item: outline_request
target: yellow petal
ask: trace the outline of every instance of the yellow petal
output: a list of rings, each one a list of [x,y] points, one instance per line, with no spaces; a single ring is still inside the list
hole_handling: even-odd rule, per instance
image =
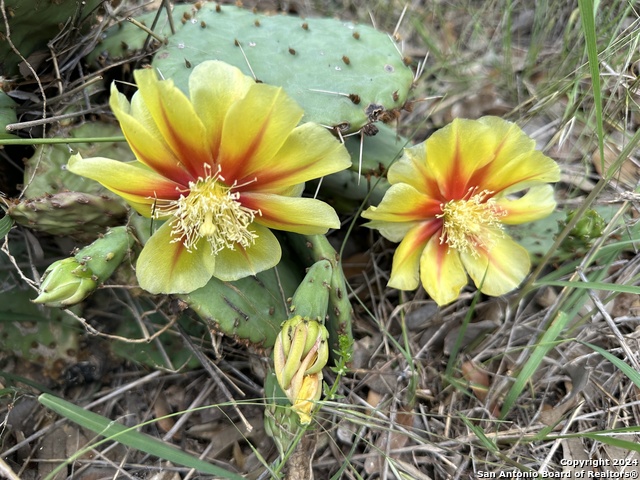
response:
[[[134,96],[130,105],[125,96],[118,92],[114,82],[111,87],[110,106],[118,120],[129,145],[139,161],[146,165],[165,177],[185,185],[193,178],[185,169],[175,155],[164,141],[144,104],[138,91]]]
[[[264,193],[275,194],[290,197],[298,197],[302,196],[305,188],[305,183],[301,184],[281,187],[277,186],[273,186],[269,188],[260,188],[258,193]],[[251,190],[250,187],[246,190]]]
[[[204,238],[197,244],[197,248],[189,252],[180,241],[172,243],[171,228],[171,222],[167,221],[148,240],[139,256],[136,266],[136,273],[140,287],[151,293],[158,294],[189,293],[205,285],[211,278],[216,264],[216,256],[212,254],[208,243]]]
[[[493,236],[491,248],[487,250],[478,249],[476,257],[470,252],[465,252],[460,255],[465,268],[476,285],[484,293],[491,296],[500,296],[517,288],[529,272],[530,268],[530,259],[526,250],[501,231],[496,231]]]
[[[256,179],[255,183],[251,183],[250,188],[260,190],[300,184],[310,180],[343,170],[351,166],[351,158],[344,145],[340,142],[325,128],[313,123],[306,123],[294,129],[273,158],[264,157],[260,158],[256,157],[250,169],[246,168],[244,177],[237,180],[241,184]]]
[[[209,145],[208,149],[215,154],[219,150],[225,117],[231,105],[243,98],[251,86],[255,84],[253,79],[243,74],[238,68],[220,61],[205,61],[195,67],[189,78],[189,85],[190,97],[196,113],[202,122],[206,131],[205,138]]]
[[[310,423],[312,419],[311,412],[315,404],[320,398],[322,391],[322,373],[317,373],[315,374],[305,375],[302,379],[301,384],[298,390],[296,398],[293,402],[292,409],[298,414],[301,424],[305,425]]]
[[[225,249],[218,254],[213,275],[223,281],[234,281],[266,270],[273,267],[279,263],[281,256],[281,248],[279,243],[273,234],[268,229],[253,222],[248,228],[258,235],[254,244],[245,249],[239,246],[235,250]]]
[[[381,202],[377,207],[373,206],[362,213],[363,217],[371,220],[387,222],[405,222],[422,221],[434,217],[442,212],[441,203],[425,195],[412,186],[405,183],[399,183],[391,186],[385,194]]]
[[[443,197],[449,200],[463,198],[468,192],[470,188],[477,186],[470,181],[476,171],[493,160],[496,148],[496,143],[489,128],[477,121],[464,119],[455,119],[452,123],[437,131],[426,141],[426,156],[427,168],[436,180],[440,188]]]
[[[72,172],[99,182],[108,189],[126,200],[142,214],[148,217],[152,206],[158,199],[174,199],[179,197],[181,186],[136,162],[123,162],[101,157],[83,158],[79,155],[73,155],[68,162],[67,169]],[[143,205],[149,206],[145,209]]]
[[[206,176],[205,164],[213,165],[213,156],[209,148],[204,125],[196,113],[192,103],[183,92],[174,85],[172,80],[159,80],[155,71],[151,69],[137,70],[134,74],[139,91],[145,105],[164,140],[176,157],[188,172],[195,178]]]
[[[486,179],[483,185],[486,189],[497,193],[501,192],[510,193],[520,191],[533,186],[551,182],[557,182],[560,178],[560,169],[557,163],[552,159],[536,150],[517,156],[512,162],[505,164],[501,169],[492,169],[491,173],[487,175]]]
[[[549,184],[536,187],[532,187],[524,196],[514,200],[503,198],[496,199],[496,205],[507,214],[499,220],[503,223],[512,225],[524,223],[538,220],[547,216],[555,210],[556,206],[553,189]]]
[[[365,227],[378,230],[381,235],[392,242],[401,242],[410,230],[421,223],[416,221],[410,222],[398,222],[378,221],[374,220],[364,224]],[[369,208],[375,208],[374,206]]]
[[[270,228],[308,235],[319,234],[324,234],[331,228],[340,228],[340,221],[334,209],[324,202],[309,198],[286,197],[286,196],[250,192],[241,194],[240,202],[244,206],[253,210],[259,210],[262,214],[256,215],[255,222]]]
[[[449,249],[446,243],[441,244],[439,238],[434,235],[427,244],[420,259],[420,275],[422,284],[429,295],[438,305],[445,305],[457,299],[462,289],[467,283],[468,279],[459,255],[457,251]]]
[[[505,190],[518,191],[533,185],[558,181],[560,177],[560,169],[556,162],[535,149],[535,142],[515,124],[504,120],[498,117],[489,116],[480,118],[478,122],[486,126],[490,132],[495,158],[481,172],[477,172],[475,182],[484,189],[497,193]]]
[[[418,191],[435,200],[444,201],[445,199],[441,196],[438,184],[436,179],[427,167],[426,154],[426,143],[423,142],[415,146],[405,149],[399,160],[392,164],[388,172],[387,178],[391,184],[405,183],[412,186]]]
[[[511,162],[521,154],[530,152],[535,150],[535,141],[522,131],[518,125],[512,122],[507,121],[499,117],[491,116],[486,116],[477,120],[477,122],[487,127],[490,133],[494,152],[494,157],[492,161],[492,167],[499,167]]]
[[[264,167],[265,163],[273,159],[302,117],[303,111],[292,99],[287,96],[283,89],[264,84],[256,84],[251,86],[244,98],[231,106],[225,118],[218,161],[222,169],[221,173],[228,185],[247,176],[246,172],[255,172]]]
[[[417,225],[408,231],[405,237],[397,248],[393,258],[392,268],[388,286],[402,290],[412,290],[417,288],[419,284],[419,266],[420,258],[425,247],[431,238],[439,229],[439,224],[432,222]]]

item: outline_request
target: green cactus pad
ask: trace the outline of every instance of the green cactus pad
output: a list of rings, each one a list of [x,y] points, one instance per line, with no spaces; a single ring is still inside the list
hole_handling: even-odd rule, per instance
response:
[[[56,379],[60,376],[64,367],[77,362],[77,355],[79,348],[79,338],[83,331],[78,325],[76,320],[57,309],[44,309],[29,302],[30,292],[14,289],[0,294],[0,302],[3,306],[0,312],[0,349],[4,354],[11,353],[23,361],[29,361],[38,364],[45,376]]]
[[[374,136],[365,136],[362,140],[359,136],[351,136],[345,139],[345,146],[351,155],[352,161],[352,165],[351,170],[359,173],[367,177],[371,176],[378,177],[384,175],[393,162],[400,157],[405,147],[410,147],[411,143],[408,139],[398,134],[397,130],[386,125],[378,125],[379,132]]]
[[[188,78],[192,68],[205,60],[218,59],[239,67],[245,74],[254,76],[258,81],[281,86],[304,108],[305,116],[304,121],[312,121],[338,129],[343,133],[354,132],[373,122],[384,119],[388,111],[397,110],[404,106],[413,81],[413,73],[405,64],[399,48],[389,36],[370,27],[332,19],[310,18],[305,20],[291,16],[264,16],[237,7],[206,4],[199,10],[193,10],[191,18],[157,51],[153,64],[165,78],[172,78],[181,89],[187,90]]]
[[[292,296],[301,279],[296,273],[296,267],[283,260],[277,267],[234,282],[222,282],[214,277],[203,287],[189,294],[177,296],[184,301],[208,324],[211,329],[259,347],[266,348],[273,346],[282,322],[288,318],[288,310],[284,299]]]
[[[531,256],[534,263],[551,249],[558,235],[573,214],[565,209],[557,209],[546,217],[536,221],[512,226],[506,226],[507,233],[527,250]],[[553,261],[581,258],[580,252],[587,251],[593,239],[578,238],[571,232],[553,253]],[[604,225],[610,224],[618,213],[619,205],[613,204],[609,205],[595,205],[592,210],[604,221]],[[637,229],[640,224],[632,222],[627,219],[628,225],[634,225],[620,230],[617,242],[636,241],[638,237]]]
[[[17,201],[9,206],[8,215],[18,223],[29,227],[35,230],[44,232],[54,235],[97,234],[103,231],[106,227],[118,225],[125,221],[127,209],[120,201],[105,195],[94,195],[77,192],[62,192],[52,195],[46,194],[37,198]]]
[[[200,363],[190,350],[186,348],[183,340],[172,331],[168,331],[158,336],[157,341],[149,342],[129,342],[118,340],[111,343],[111,349],[114,355],[132,361],[154,368],[160,368],[170,370],[188,370],[200,367]],[[129,310],[125,310],[123,319],[116,332],[116,336],[132,339],[139,339],[142,335],[139,324]],[[204,325],[194,320],[183,316],[178,319],[180,326],[194,339],[208,339]],[[153,322],[158,330],[166,324],[166,318],[159,314],[152,314],[147,317],[147,322]]]
[[[123,201],[96,182],[74,174],[65,169],[71,152],[68,144],[40,145],[34,154],[26,163],[24,179],[25,185],[23,198],[14,201],[7,212],[16,222],[40,231],[56,235],[96,234],[104,231],[105,227],[123,224],[128,209]],[[72,145],[85,157],[101,156],[123,160],[133,160],[134,156],[126,143],[81,143]],[[115,125],[96,122],[75,128],[65,134],[75,138],[110,137],[121,135],[119,128]]]
[[[321,183],[321,190],[324,197],[328,199],[334,208],[340,212],[351,213],[359,208],[362,203],[366,198],[368,204],[377,205],[381,202],[384,195],[390,186],[385,176],[388,169],[391,165],[402,153],[403,148],[410,145],[409,140],[397,134],[396,130],[386,125],[380,125],[378,134],[374,136],[351,136],[345,139],[345,145],[351,156],[352,166],[349,170],[345,170],[323,177]],[[318,180],[309,182],[313,191],[318,185]]]

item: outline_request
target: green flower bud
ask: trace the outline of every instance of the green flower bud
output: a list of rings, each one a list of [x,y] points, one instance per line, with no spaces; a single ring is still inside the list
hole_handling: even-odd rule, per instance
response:
[[[83,300],[88,296],[102,283],[107,280],[124,259],[132,243],[132,239],[125,227],[115,227],[89,245],[80,250],[72,257],[55,262],[47,268],[43,276],[39,296],[32,301],[54,307],[65,307],[73,305]]]
[[[595,210],[589,208],[578,221],[567,237],[563,246],[566,250],[584,249],[589,248],[592,244],[594,240],[602,236],[606,223],[600,214]],[[577,211],[572,211],[568,213],[565,221],[560,223],[563,227],[572,220]]]
[[[585,212],[583,216],[579,219],[571,233],[570,234],[586,241],[601,237],[606,224],[606,223],[597,211],[590,209]],[[575,212],[569,215],[573,218]]]
[[[64,307],[76,304],[83,300],[97,288],[98,284],[97,279],[91,270],[85,265],[77,261],[73,256],[56,262],[49,266],[45,272],[41,283],[39,296],[33,300],[36,303],[41,303],[53,307]]]

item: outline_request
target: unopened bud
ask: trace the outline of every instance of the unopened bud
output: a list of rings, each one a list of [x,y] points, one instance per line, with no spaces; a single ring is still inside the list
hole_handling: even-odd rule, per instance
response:
[[[73,256],[53,263],[47,269],[44,274],[39,296],[33,300],[36,303],[41,303],[53,307],[64,307],[73,305],[83,300],[97,288],[98,283],[92,271],[86,266],[77,261]]]
[[[125,227],[116,227],[109,230],[106,234],[80,250],[72,257],[55,262],[48,267],[43,276],[39,296],[32,301],[54,307],[67,307],[80,302],[96,290],[98,286],[108,279],[123,260],[132,243],[132,239]]]
[[[274,368],[278,382],[292,404],[294,409],[299,415],[301,423],[305,424],[310,422],[311,418],[310,413],[314,403],[320,398],[322,387],[322,370],[328,361],[329,349],[327,341],[328,333],[325,327],[317,321],[297,316],[284,322],[274,347]]]

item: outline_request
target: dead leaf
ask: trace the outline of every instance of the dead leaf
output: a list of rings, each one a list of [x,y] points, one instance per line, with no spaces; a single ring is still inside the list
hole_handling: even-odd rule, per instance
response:
[[[314,480],[312,465],[313,458],[315,454],[317,440],[315,435],[307,432],[296,446],[295,450],[287,462],[287,467],[286,480],[297,480],[302,479]]]
[[[58,427],[51,430],[43,436],[40,446],[37,450],[36,458],[43,461],[38,461],[38,478],[45,478],[57,468],[58,462],[63,462],[66,457],[66,450],[67,436],[62,427]],[[66,472],[58,472],[55,476],[51,477],[54,480],[61,480],[67,477]]]
[[[165,470],[154,474],[149,480],[180,480],[180,476],[177,472],[173,472],[169,470]],[[173,466],[170,462],[166,462],[164,466],[168,468],[168,469]]]
[[[482,401],[486,399],[490,383],[490,378],[487,372],[479,367],[475,362],[467,361],[461,365],[462,376],[469,382],[470,387],[478,399]]]
[[[233,447],[232,451],[234,460],[236,464],[241,471],[244,471],[246,463],[246,456],[242,450],[242,449],[237,441],[233,443]]]
[[[377,408],[382,397],[382,395],[376,391],[372,389],[370,389],[367,396],[367,403],[373,407],[373,408]],[[367,409],[367,414],[370,415],[372,411],[368,410]]]
[[[155,418],[157,419],[158,428],[165,433],[169,432],[175,424],[175,418],[169,416],[172,412],[171,408],[168,403],[166,398],[162,392],[157,397],[153,405]],[[180,432],[176,432],[174,435],[175,440],[181,438]]]
[[[563,467],[563,474],[569,474],[571,478],[577,478],[577,475],[582,475],[585,470],[584,466],[579,468],[571,465],[577,464],[581,461],[588,461],[589,457],[585,451],[585,447],[581,439],[577,438],[570,438],[566,439],[562,439],[561,444],[563,448],[563,459],[567,465]]]

